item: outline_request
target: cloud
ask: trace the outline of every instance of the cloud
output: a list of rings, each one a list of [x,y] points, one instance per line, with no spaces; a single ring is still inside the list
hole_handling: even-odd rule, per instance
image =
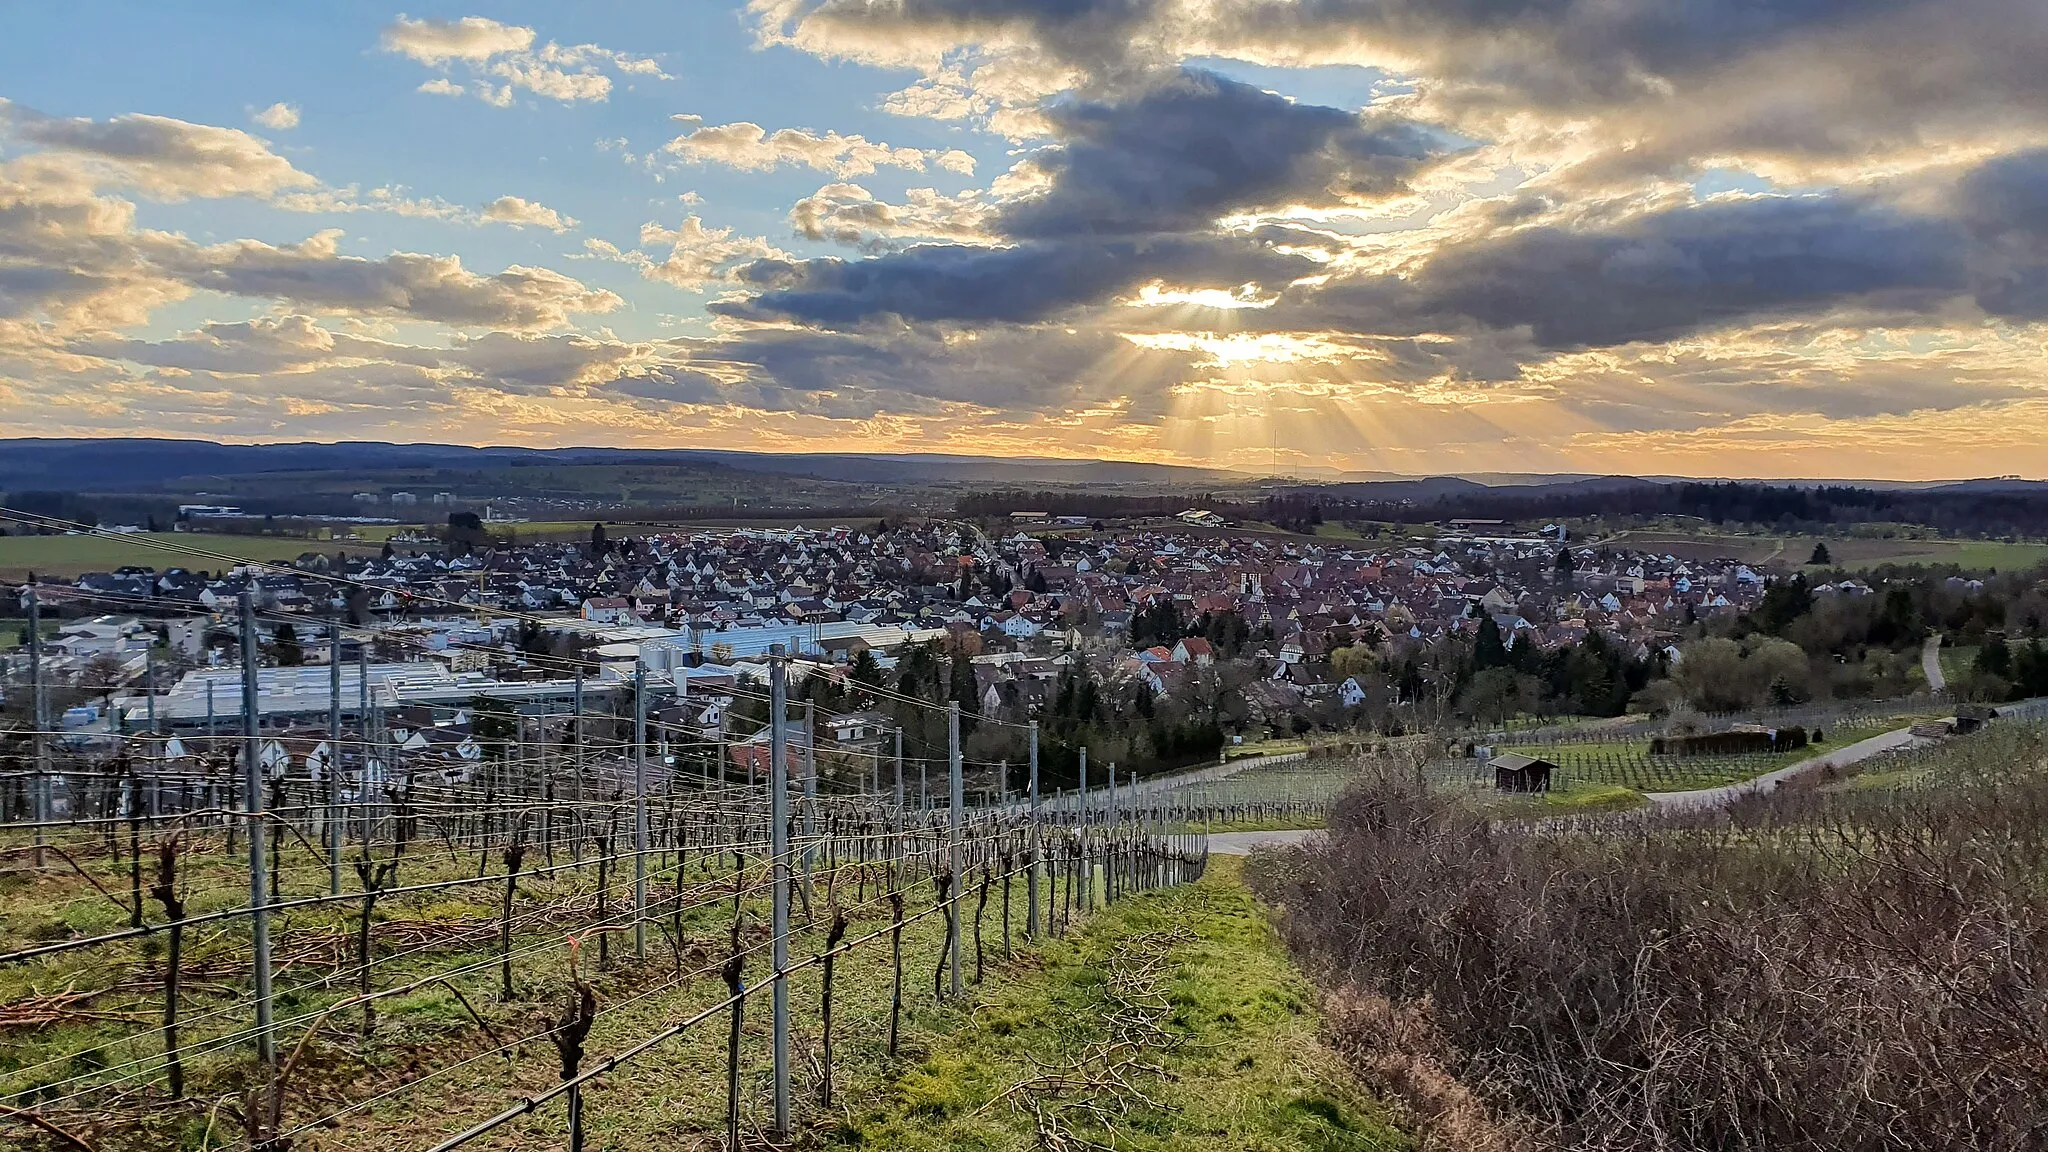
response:
[[[253,114],[251,119],[261,126],[280,131],[297,127],[300,122],[300,109],[295,105],[279,102],[271,105]]]
[[[739,236],[730,228],[708,229],[695,214],[686,216],[678,228],[669,229],[652,222],[643,225],[638,236],[641,249],[668,245],[668,251],[658,259],[640,250],[624,250],[602,239],[585,240],[586,251],[597,258],[628,264],[636,268],[645,279],[663,282],[691,291],[702,292],[712,284],[729,279],[734,269],[745,261],[784,260],[788,257],[763,238]]]
[[[1961,231],[1949,221],[1915,215],[1855,196],[1739,198],[1654,212],[1590,230],[1540,226],[1448,246],[1432,255],[1397,291],[1414,308],[1466,317],[1495,328],[1529,327],[1545,347],[1582,347],[1665,339],[1740,320],[1776,315],[1799,315],[1851,306],[1923,315],[1967,290],[1966,252]]]
[[[1274,66],[1355,65],[1380,68],[1411,78],[1420,108],[1476,137],[1515,137],[1523,156],[1571,173],[1556,179],[1597,186],[1730,164],[1798,179],[1852,172],[1876,162],[1910,166],[1938,160],[1958,142],[1979,148],[2038,142],[2048,133],[2048,75],[2037,63],[2048,49],[2048,10],[2031,0],[1701,0],[1678,4],[1600,0],[1499,0],[1446,4],[1428,0],[933,0],[752,0],[759,38],[825,57],[919,70],[926,78],[898,95],[911,108],[956,116],[1023,107],[1061,90],[1112,88],[1130,77],[1195,58],[1218,57]]]
[[[1062,141],[1030,158],[1031,174],[986,215],[965,203],[929,202],[919,221],[971,223],[1011,246],[926,245],[861,263],[762,261],[741,274],[762,292],[754,301],[714,305],[723,316],[847,325],[886,313],[908,321],[954,319],[1024,322],[1046,319],[1071,306],[1101,302],[1149,281],[1234,290],[1251,282],[1273,291],[1320,270],[1304,253],[1283,250],[1300,237],[1279,230],[1225,235],[1213,229],[1222,216],[1284,205],[1344,206],[1393,195],[1438,148],[1427,129],[1394,118],[1366,118],[1334,108],[1299,104],[1212,74],[1190,70],[1152,77],[1127,99],[1071,101],[1047,111]],[[801,234],[871,244],[911,230],[894,209],[861,200],[862,191],[836,188],[799,203],[792,216]]]
[[[339,230],[328,230],[295,245],[279,246],[248,239],[204,247],[158,242],[157,262],[192,287],[238,295],[281,300],[335,314],[405,318],[446,324],[531,330],[560,326],[573,314],[611,311],[623,302],[618,297],[547,269],[514,265],[492,276],[467,271],[458,257],[397,253],[375,260],[338,254]]]
[[[1247,284],[1281,285],[1315,272],[1318,266],[1250,237],[1164,235],[1121,240],[1030,242],[1003,248],[933,244],[859,261],[826,258],[807,261],[763,260],[740,269],[740,280],[763,291],[750,300],[715,302],[710,310],[733,319],[798,321],[830,326],[854,325],[885,314],[909,322],[949,320],[1021,323],[1050,319],[1077,305],[1100,303],[1141,283],[1163,281],[1189,286],[1234,288]]]
[[[558,234],[576,226],[578,222],[573,218],[567,217],[544,205],[513,196],[502,196],[488,204],[481,215],[484,220],[521,226],[533,226],[547,229]]]
[[[531,28],[503,24],[485,17],[471,16],[452,21],[427,19],[413,20],[402,14],[381,33],[380,43],[385,51],[402,53],[424,64],[437,65],[455,61],[483,61],[497,55],[526,51],[533,44],[537,33]]]
[[[2027,323],[2048,317],[2048,161],[2048,149],[1999,158],[1965,172],[1946,196],[1914,209],[1859,192],[1728,197],[1583,222],[1510,227],[1445,242],[1400,272],[1350,277],[1290,288],[1281,302],[1254,322],[1282,327],[1410,334],[1526,329],[1537,348],[1576,349],[1673,340],[1721,328],[1770,322],[1886,326],[1972,322],[1988,316]]]
[[[793,232],[807,240],[831,242],[872,252],[894,250],[905,240],[989,240],[987,228],[994,211],[991,203],[976,189],[948,197],[928,188],[909,189],[906,204],[889,204],[874,197],[866,188],[854,183],[834,183],[798,201],[789,212]]]
[[[1336,206],[1366,203],[1404,190],[1404,180],[1443,147],[1426,127],[1394,117],[1368,117],[1334,108],[1300,103],[1200,70],[1179,70],[1120,100],[1075,100],[1055,105],[1047,114],[1062,142],[1033,159],[1048,181],[1044,194],[1018,203],[1003,214],[1002,230],[1014,236],[1057,236],[1079,231],[1130,233],[1204,228],[1223,215],[1291,205]]]
[[[319,184],[316,178],[300,170],[258,138],[241,131],[152,115],[124,114],[105,120],[48,116],[20,106],[0,103],[0,135],[40,148],[44,154],[74,159],[94,180],[127,186],[158,200],[180,200],[192,197],[266,196]]]
[[[2048,319],[2048,149],[2037,149],[1998,157],[1973,170],[1959,183],[1955,207],[1976,251],[1972,269],[1974,295],[1986,311],[2005,318]]]
[[[456,96],[468,91],[494,106],[509,107],[517,89],[566,103],[608,100],[614,81],[605,68],[629,76],[671,79],[656,60],[586,44],[564,46],[550,40],[536,47],[537,34],[534,28],[505,24],[477,15],[452,21],[411,18],[401,15],[381,33],[380,45],[385,51],[401,54],[429,67],[460,67],[476,79],[468,88],[444,76],[425,82],[417,90],[428,94]]]
[[[871,142],[860,136],[786,128],[770,133],[751,121],[702,126],[694,116],[679,116],[675,119],[692,125],[690,130],[672,139],[663,149],[685,162],[718,164],[746,171],[771,171],[781,166],[807,166],[846,179],[869,174],[884,166],[923,172],[929,162],[949,171],[972,175],[974,158],[960,150],[919,150]]]

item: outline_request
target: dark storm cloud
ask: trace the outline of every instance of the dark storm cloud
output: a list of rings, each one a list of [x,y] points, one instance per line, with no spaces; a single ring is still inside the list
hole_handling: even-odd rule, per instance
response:
[[[1088,240],[1030,241],[1008,248],[943,245],[918,246],[896,254],[854,261],[831,258],[800,262],[765,262],[742,271],[742,280],[778,285],[749,300],[714,304],[711,310],[730,317],[752,319],[785,318],[842,327],[885,313],[909,321],[1030,322],[1049,318],[1074,305],[1099,302],[1137,285],[1160,279],[1178,285],[1235,287],[1247,283],[1281,284],[1318,269],[1306,258],[1279,253],[1258,242],[1242,238],[1168,235],[1109,241]]]
[[[1958,192],[1959,210],[1974,243],[1975,290],[1978,301],[1988,312],[2008,318],[2037,319],[2048,317],[2048,148],[1994,158],[1963,179]]]
[[[946,320],[1028,322],[1048,318],[1073,305],[1097,302],[1158,279],[1180,286],[1236,286],[1255,282],[1275,287],[1318,270],[1310,260],[1273,251],[1274,234],[1226,235],[1206,231],[1223,215],[1280,205],[1352,203],[1392,194],[1439,147],[1428,129],[1399,119],[1370,120],[1335,108],[1300,104],[1206,72],[1178,70],[1154,78],[1126,99],[1074,101],[1057,105],[1049,113],[1064,141],[1035,158],[1049,181],[1046,191],[1018,201],[1001,211],[991,231],[1016,242],[1013,246],[929,245],[867,260],[759,261],[740,272],[741,281],[764,290],[751,300],[713,305],[714,311],[740,318],[787,318],[828,325],[848,325],[885,313],[910,321]]]
[[[1053,182],[1048,192],[1004,211],[997,228],[1013,237],[1062,237],[1078,232],[1131,234],[1204,228],[1221,215],[1290,204],[1374,199],[1397,193],[1413,170],[1443,147],[1423,126],[1393,117],[1370,119],[1337,108],[1304,104],[1202,70],[1178,70],[1128,100],[1077,100],[1053,105],[1048,117],[1064,143],[1041,154],[1036,160]]]
[[[1004,326],[978,332],[938,331],[930,326],[855,333],[767,328],[714,342],[680,342],[673,346],[695,381],[685,386],[695,402],[710,402],[709,396],[757,395],[783,409],[814,411],[828,406],[844,415],[926,411],[961,403],[1022,415],[1118,401],[1128,421],[1157,418],[1164,395],[1188,373],[1195,358],[1186,352],[1139,349],[1109,331]]]
[[[1579,232],[1538,226],[1443,250],[1431,258],[1408,288],[1427,308],[1497,328],[1529,326],[1538,342],[1549,347],[1599,346],[1669,338],[1738,320],[1864,301],[1921,311],[1964,289],[1968,282],[1961,234],[1952,224],[1844,197],[1733,200],[1652,213],[1603,231]]]
[[[1853,164],[1881,154],[1919,152],[1962,133],[1998,137],[2048,128],[2048,4],[2032,0],[1112,0],[1047,4],[977,0],[762,1],[777,27],[814,52],[915,62],[945,47],[1026,48],[1080,70],[1083,86],[1113,85],[1122,77],[1200,54],[1280,64],[1346,62],[1396,68],[1413,77],[1432,108],[1482,136],[1528,121],[1531,113],[1598,146],[1576,174],[1586,184],[1685,170],[1708,158],[1746,157]]]
[[[1732,199],[1660,210],[1596,227],[1535,226],[1490,233],[1442,247],[1408,277],[1378,276],[1295,290],[1259,322],[1279,328],[1325,328],[1393,334],[1527,329],[1539,347],[1556,350],[1667,340],[1723,326],[1813,317],[1844,310],[1908,322],[1929,320],[1974,305],[1990,315],[2026,320],[2048,317],[2048,150],[1994,159],[1966,175],[1941,209],[1915,213],[1856,193]]]

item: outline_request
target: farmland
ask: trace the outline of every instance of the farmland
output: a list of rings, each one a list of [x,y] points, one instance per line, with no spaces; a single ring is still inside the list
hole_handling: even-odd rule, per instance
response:
[[[290,562],[304,552],[376,552],[378,545],[365,543],[340,543],[291,538],[205,533],[139,533],[122,536],[90,535],[0,535],[0,579],[20,580],[32,572],[43,578],[70,578],[87,571],[105,571],[130,564],[160,569],[175,566],[216,571],[232,565],[210,552],[246,560]]]
[[[479,1148],[558,1146],[572,1115],[608,1149],[720,1146],[732,1106],[746,1144],[778,1126],[769,1108],[771,889],[786,882],[792,902],[789,991],[798,1144],[876,1142],[894,1147],[1028,1147],[1047,1138],[1093,1142],[1135,1127],[1147,1147],[1392,1149],[1405,1143],[1317,1043],[1312,997],[1233,873],[1203,874],[1197,832],[1166,803],[1081,832],[1048,825],[1040,884],[1028,882],[1030,826],[1019,814],[970,808],[959,836],[967,871],[954,887],[942,816],[895,811],[882,797],[841,794],[804,801],[784,870],[770,871],[760,789],[681,786],[648,798],[645,894],[635,892],[635,804],[598,796],[598,781],[556,766],[537,800],[467,788],[408,786],[368,805],[333,807],[302,780],[275,783],[271,852],[253,859],[216,806],[234,792],[231,773],[155,776],[140,792],[67,751],[53,779],[66,820],[40,833],[6,829],[0,913],[0,1103],[105,1152],[242,1143],[310,1149],[405,1149],[454,1138],[507,1104],[515,1110],[463,1141]],[[517,1102],[555,1093],[564,1061],[594,1077],[572,1097],[520,1114]],[[14,772],[0,790],[13,821],[40,779]],[[251,970],[269,977],[275,1025],[252,1016]],[[252,881],[269,888],[274,911],[259,935],[248,899]],[[762,991],[735,1016],[729,986]],[[564,1019],[578,1021],[573,1059],[562,1046]],[[276,1064],[261,1057],[262,1035],[275,1036]]]
[[[1731,558],[1748,564],[1787,568],[1803,567],[1817,543],[1825,543],[1833,566],[1859,572],[1886,565],[1955,565],[1970,571],[2016,571],[2048,563],[2048,544],[1960,539],[1896,537],[1820,537],[1645,529],[1623,531],[1599,539],[1598,543],[1673,555],[1682,559]]]

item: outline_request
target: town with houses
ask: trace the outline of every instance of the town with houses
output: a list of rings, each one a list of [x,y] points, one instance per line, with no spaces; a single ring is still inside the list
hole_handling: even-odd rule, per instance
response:
[[[206,571],[129,567],[36,588],[43,610],[64,619],[41,651],[46,676],[91,686],[63,716],[78,731],[214,732],[241,715],[237,598],[249,591],[258,615],[259,711],[267,725],[319,724],[341,686],[340,708],[407,716],[414,744],[476,754],[466,732],[476,700],[496,700],[517,714],[546,715],[601,698],[640,677],[666,724],[745,746],[726,715],[738,686],[766,682],[766,656],[779,646],[795,679],[844,680],[861,660],[886,673],[910,645],[926,645],[971,664],[975,712],[1029,720],[1046,712],[1064,674],[1082,663],[1095,682],[1168,700],[1211,669],[1228,669],[1237,705],[1226,720],[1230,739],[1354,723],[1370,687],[1334,653],[1361,646],[1387,657],[1474,635],[1488,619],[1507,648],[1576,646],[1595,633],[1635,660],[1674,648],[1678,627],[1714,613],[1748,611],[1766,583],[1750,566],[1571,545],[1558,529],[1516,536],[1495,525],[1450,524],[1434,540],[1371,547],[1320,539],[1205,531],[1198,514],[1159,527],[1091,529],[1025,514],[992,532],[954,521],[785,529],[709,529],[513,546],[452,555],[453,548],[357,557],[308,551],[287,571],[273,565]],[[820,740],[879,741],[887,718],[853,712],[821,719]],[[1854,581],[1822,587],[1821,594],[1867,594]]]

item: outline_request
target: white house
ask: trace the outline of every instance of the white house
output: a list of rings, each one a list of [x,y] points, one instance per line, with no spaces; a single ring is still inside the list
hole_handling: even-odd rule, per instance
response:
[[[595,623],[616,624],[628,622],[632,617],[631,605],[626,599],[618,597],[587,598],[581,603],[580,614],[583,620]]]

